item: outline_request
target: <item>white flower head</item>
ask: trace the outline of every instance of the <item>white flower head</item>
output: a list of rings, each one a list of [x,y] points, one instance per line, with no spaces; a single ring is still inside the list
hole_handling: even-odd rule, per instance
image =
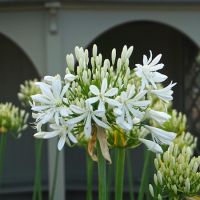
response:
[[[36,84],[41,90],[42,94],[38,94],[31,96],[31,97],[33,101],[32,107],[32,111],[36,113],[36,122],[41,125],[39,125],[40,128],[42,124],[44,124],[54,119],[57,125],[58,123],[59,125],[59,117],[61,116],[65,117],[69,115],[70,110],[63,103],[67,101],[64,97],[64,96],[69,87],[69,85],[68,84],[63,87],[62,86],[61,78],[58,74],[55,78],[48,77],[49,82],[51,79],[51,84],[49,84],[42,82],[37,82]]]
[[[162,56],[161,54],[157,55],[152,61],[152,53],[150,50],[150,57],[148,60],[146,55],[143,55],[143,65],[139,64],[136,64],[136,69],[135,67],[136,75],[142,79],[142,89],[146,86],[147,88],[150,84],[151,85],[156,89],[157,88],[156,83],[160,83],[166,80],[167,78],[167,76],[162,74],[156,71],[162,69],[164,66],[164,64],[160,63],[159,62]]]
[[[99,88],[97,86],[93,85],[90,86],[90,90],[93,95],[95,95],[95,97],[92,97],[86,100],[87,103],[92,104],[99,101],[98,110],[105,112],[105,103],[107,103],[112,106],[119,106],[120,104],[117,100],[110,98],[117,95],[118,93],[118,88],[114,88],[108,89],[108,85],[107,80],[105,77],[102,82],[101,88],[99,91]]]
[[[85,106],[85,108],[81,108],[81,107],[75,105],[71,105],[70,108],[75,114],[79,115],[78,117],[74,117],[74,118],[68,120],[67,123],[70,124],[76,124],[82,121],[84,121],[84,133],[87,138],[91,136],[92,128],[92,121],[96,123],[99,126],[107,129],[109,126],[104,122],[99,119],[103,117],[105,113],[101,110],[97,110],[93,111],[93,107],[90,104],[86,103]]]

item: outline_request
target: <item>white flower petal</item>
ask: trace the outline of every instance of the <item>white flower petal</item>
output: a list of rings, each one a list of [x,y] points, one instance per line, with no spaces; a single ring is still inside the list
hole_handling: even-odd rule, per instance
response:
[[[43,138],[46,139],[52,138],[58,135],[60,133],[57,131],[54,131],[50,132],[46,132]]]
[[[118,91],[118,88],[112,88],[106,92],[105,95],[107,97],[111,97],[117,95]]]
[[[127,131],[130,131],[132,129],[132,125],[127,123],[122,117],[118,117],[117,119],[116,117],[116,122],[118,126],[119,126],[123,129]]]
[[[84,133],[87,138],[89,138],[91,135],[92,128],[91,121],[91,117],[90,113],[87,117],[84,129]]]
[[[54,99],[54,97],[50,89],[50,85],[47,84],[42,82],[36,82],[35,84],[37,87],[38,85],[44,95],[47,95],[49,98]]]
[[[59,99],[61,92],[62,84],[60,79],[56,78],[52,81],[52,88],[53,94],[56,99]]]
[[[146,145],[149,150],[155,153],[159,154],[163,153],[163,151],[161,147],[156,143],[152,141],[141,138],[139,138],[139,141]]]
[[[75,105],[70,105],[70,109],[75,113],[78,114],[82,114],[86,111],[85,110]]]
[[[92,118],[98,126],[102,127],[106,129],[110,128],[109,127],[107,124],[100,120],[94,115],[92,115]]]
[[[46,96],[39,94],[35,94],[37,95],[32,95],[31,97],[34,102],[36,102],[50,105],[51,103],[52,102],[48,99],[44,97]]]
[[[60,115],[64,117],[67,117],[69,115],[69,111],[68,108],[64,107],[62,107],[58,110],[60,110]]]
[[[104,102],[100,100],[98,107],[98,110],[104,112],[105,112],[105,103]]]
[[[64,146],[66,140],[66,136],[64,134],[60,137],[57,147],[60,152]]]
[[[75,136],[70,133],[68,133],[68,136],[70,140],[74,143],[77,143],[78,142]]]
[[[91,104],[92,104],[98,101],[99,99],[99,97],[92,97],[88,99],[87,98],[86,103]]]
[[[105,77],[102,82],[101,89],[101,94],[105,94],[105,92],[107,89],[107,79]]]
[[[83,114],[79,116],[68,120],[67,123],[67,124],[72,125],[72,124],[76,124],[83,120],[87,117],[87,113],[83,113]]]
[[[34,137],[39,138],[43,138],[45,134],[45,132],[38,132],[34,134]]]
[[[105,100],[109,105],[118,107],[121,106],[120,102],[116,101],[118,100],[107,98],[105,98]]]
[[[91,85],[90,88],[90,92],[91,90],[92,94],[97,95],[99,95],[100,91],[99,90],[95,85]]]
[[[76,78],[76,76],[70,73],[69,73],[65,75],[64,79],[69,82],[71,82],[75,80]]]

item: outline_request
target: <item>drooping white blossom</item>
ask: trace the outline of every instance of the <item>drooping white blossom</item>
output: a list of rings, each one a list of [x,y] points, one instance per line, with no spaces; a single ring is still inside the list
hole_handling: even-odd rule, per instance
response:
[[[148,130],[149,130],[151,134],[154,141],[159,144],[165,144],[170,145],[174,139],[175,139],[176,135],[174,132],[170,132],[154,127],[146,125],[144,127]]]
[[[150,94],[151,93],[155,95],[160,99],[166,102],[172,101],[173,99],[172,95],[173,93],[172,86],[173,88],[176,84],[177,83],[173,83],[171,82],[168,86],[161,89],[154,90],[150,90]]]

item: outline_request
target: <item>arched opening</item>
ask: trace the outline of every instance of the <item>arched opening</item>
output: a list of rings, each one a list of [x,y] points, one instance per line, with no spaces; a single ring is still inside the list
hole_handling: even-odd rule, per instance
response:
[[[1,182],[0,199],[22,199],[22,196],[26,195],[26,199],[30,199],[32,195],[34,177],[35,175],[35,153],[34,144],[35,140],[33,137],[34,130],[30,127],[30,120],[29,123],[29,128],[26,130],[21,138],[17,140],[13,139],[9,133],[6,148],[4,171],[3,176]],[[0,102],[11,102],[20,107],[20,103],[18,99],[17,94],[19,91],[20,84],[27,80],[33,79],[35,78],[39,79],[40,77],[36,69],[31,61],[28,57],[18,45],[2,34],[0,34],[0,89],[1,93],[0,98]],[[47,169],[47,156],[43,156],[42,163],[43,168]],[[47,170],[43,170],[44,173],[42,178],[43,182],[47,185]],[[46,155],[46,146],[44,149]],[[16,193],[13,191],[19,191]],[[23,195],[20,193],[23,192]]]
[[[150,49],[155,55],[162,53],[162,62],[167,66],[163,69],[163,73],[168,75],[169,79],[167,79],[178,83],[174,90],[174,107],[180,111],[186,112],[189,120],[190,130],[194,133],[198,133],[199,129],[194,125],[200,117],[200,108],[197,108],[200,104],[197,105],[197,100],[200,101],[200,91],[199,93],[200,83],[198,78],[200,75],[200,65],[195,61],[199,49],[195,43],[183,33],[169,26],[164,24],[146,21],[140,21],[136,22],[132,22],[120,25],[112,28],[95,38],[88,46],[89,52],[92,52],[92,47],[95,42],[99,49],[98,51],[102,53],[103,58],[110,58],[110,51],[115,47],[118,53],[121,52],[122,47],[126,44],[127,46],[134,45],[135,49],[131,61],[130,65],[134,66],[137,63],[142,63],[142,54],[147,54]],[[84,153],[79,149],[72,150],[67,148],[67,156],[65,161],[70,170],[70,174],[66,172],[67,189],[68,195],[70,199],[80,199],[85,191],[85,186],[84,184],[86,180],[85,173]],[[141,147],[134,150],[132,157],[134,165],[133,174],[134,172],[134,181],[136,185],[135,190],[137,190],[137,186],[139,185],[142,166],[142,159]],[[192,118],[192,111],[195,105],[195,112],[197,115],[193,121]],[[194,89],[196,93],[195,102],[190,94]],[[126,178],[126,183],[125,192],[128,186],[127,177]],[[193,67],[198,72],[195,75]],[[83,163],[80,171],[80,161]],[[188,100],[191,104],[190,108],[188,105]],[[195,78],[195,84],[192,82]],[[97,188],[97,180],[95,185]],[[78,194],[76,190],[80,191]],[[127,193],[127,200],[129,197]],[[189,79],[191,80],[189,85]],[[79,155],[78,160],[77,155]]]

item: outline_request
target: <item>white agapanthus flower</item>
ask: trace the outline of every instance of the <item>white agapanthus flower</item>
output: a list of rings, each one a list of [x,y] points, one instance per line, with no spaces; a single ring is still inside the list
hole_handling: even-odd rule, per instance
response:
[[[76,138],[72,133],[72,131],[74,127],[74,125],[70,125],[64,121],[63,119],[61,120],[60,121],[60,125],[54,124],[50,124],[50,128],[54,130],[53,131],[45,132],[39,132],[33,135],[37,138],[41,138],[46,139],[52,138],[58,136],[59,136],[59,139],[57,147],[58,147],[58,150],[62,150],[63,147],[65,143],[69,144],[70,146],[70,140],[72,143],[76,143],[78,142]]]
[[[52,77],[48,76],[48,78],[46,76],[46,80],[48,79],[50,84],[49,84],[42,82],[37,82],[36,85],[41,89],[42,93],[43,94],[38,94],[34,95],[31,97],[34,103],[32,105],[32,110],[35,114],[38,129],[40,129],[42,125],[54,119],[57,125],[59,125],[59,118],[68,116],[70,111],[69,110],[64,104],[67,100],[64,96],[67,91],[69,87],[69,83],[63,87],[62,84],[61,79],[59,75],[55,76],[57,77]]]
[[[150,101],[148,100],[142,100],[147,92],[147,91],[144,90],[135,95],[135,90],[134,86],[131,86],[128,92],[122,92],[120,97],[119,98],[120,103],[121,105],[114,109],[114,112],[117,117],[116,120],[117,123],[122,129],[129,130],[131,129],[134,123],[135,118],[142,119],[144,115],[144,112],[140,111],[139,108],[146,108],[150,103]]]
[[[110,98],[118,94],[118,88],[114,88],[108,89],[108,85],[107,80],[105,77],[102,82],[101,88],[99,91],[99,88],[94,85],[92,85],[90,86],[90,90],[93,95],[95,95],[95,97],[92,97],[86,100],[87,103],[92,104],[98,101],[99,101],[98,110],[105,112],[105,103],[107,103],[112,106],[119,106],[120,104],[117,100]]]
[[[150,131],[151,134],[154,141],[155,142],[159,144],[165,144],[170,145],[174,139],[175,139],[176,135],[174,132],[170,132],[154,127],[146,125],[144,125],[145,128]]]
[[[147,88],[150,84],[151,85],[156,89],[157,89],[156,83],[160,83],[166,80],[167,78],[167,76],[162,74],[156,71],[162,69],[164,66],[164,64],[160,63],[159,62],[162,56],[161,54],[157,55],[152,61],[152,53],[150,50],[150,58],[148,59],[146,55],[143,55],[143,65],[139,64],[136,64],[136,69],[135,67],[136,75],[142,79],[142,89],[146,86]]]
[[[101,110],[97,110],[93,111],[93,107],[90,104],[86,103],[85,108],[81,108],[81,107],[75,105],[71,105],[70,108],[75,114],[79,115],[78,117],[74,117],[74,118],[68,120],[67,123],[70,124],[76,124],[82,121],[84,121],[84,133],[86,137],[90,137],[91,136],[92,128],[92,121],[94,121],[97,125],[106,129],[110,127],[106,124],[106,123],[99,119],[103,117],[105,113]]]
[[[160,99],[166,102],[172,101],[173,99],[172,95],[173,93],[172,86],[173,88],[176,84],[177,83],[173,83],[171,82],[168,86],[161,89],[154,90],[150,90],[150,94],[151,93],[155,95]]]

